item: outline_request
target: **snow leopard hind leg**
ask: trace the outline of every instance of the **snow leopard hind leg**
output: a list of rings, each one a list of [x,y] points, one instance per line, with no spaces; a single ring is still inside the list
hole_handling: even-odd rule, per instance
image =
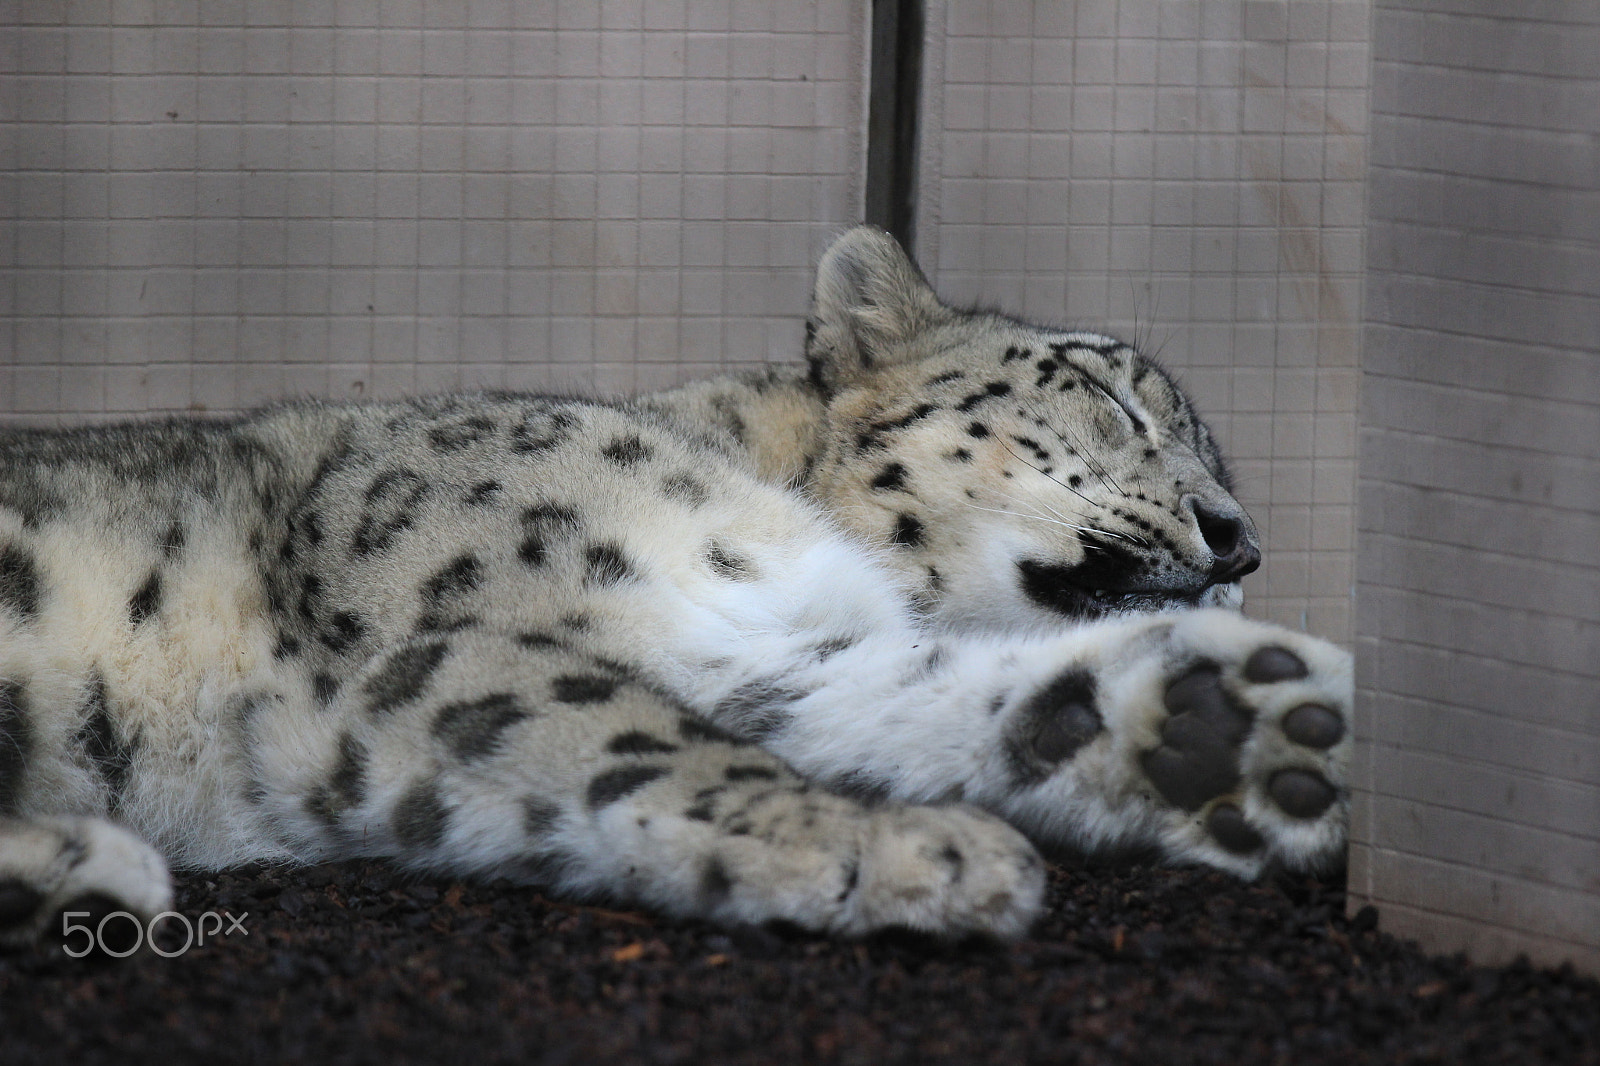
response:
[[[1039,913],[1044,865],[1023,836],[993,816],[967,808],[863,803],[819,789],[762,748],[721,730],[620,666],[546,634],[469,631],[416,638],[377,656],[313,718],[280,694],[241,701],[240,724],[261,813],[283,847],[304,859],[377,856],[414,870],[513,878],[577,898],[597,898],[725,924],[785,922],[816,931],[849,936],[899,926],[944,935],[1018,936]]]

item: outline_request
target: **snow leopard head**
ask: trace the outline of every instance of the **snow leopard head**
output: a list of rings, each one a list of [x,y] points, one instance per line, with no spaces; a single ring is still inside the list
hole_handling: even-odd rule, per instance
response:
[[[820,262],[807,334],[810,379],[827,406],[824,446],[810,473],[809,488],[845,526],[882,544],[919,589],[920,602],[939,616],[967,624],[1086,619],[1124,611],[1239,603],[1238,580],[1260,565],[1259,541],[1253,522],[1231,494],[1228,470],[1212,436],[1174,380],[1145,354],[1107,335],[1033,325],[996,313],[960,310],[944,304],[894,239],[874,228],[857,227],[836,240]]]

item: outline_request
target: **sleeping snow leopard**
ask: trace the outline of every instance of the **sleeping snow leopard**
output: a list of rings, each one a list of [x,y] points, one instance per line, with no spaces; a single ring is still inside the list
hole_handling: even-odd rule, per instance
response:
[[[502,877],[722,923],[778,921],[839,935],[903,926],[945,935],[1020,936],[1040,909],[1045,874],[1035,848],[1138,848],[1250,877],[1269,867],[1336,862],[1345,836],[1350,662],[1335,646],[1237,615],[1238,579],[1258,565],[1257,539],[1208,432],[1176,385],[1148,358],[1116,340],[946,307],[892,238],[864,226],[841,236],[820,261],[804,368],[708,382],[622,404],[491,393],[373,404],[289,403],[229,421],[182,420],[0,436],[0,936],[15,945],[54,929],[63,910],[90,905],[152,915],[170,905],[167,868],[379,856],[407,869]]]

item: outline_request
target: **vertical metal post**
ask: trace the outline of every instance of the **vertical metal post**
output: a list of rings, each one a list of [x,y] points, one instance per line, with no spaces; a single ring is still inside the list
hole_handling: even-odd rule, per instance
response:
[[[919,108],[924,17],[923,0],[873,0],[865,195],[865,220],[890,232],[909,252],[914,248]]]

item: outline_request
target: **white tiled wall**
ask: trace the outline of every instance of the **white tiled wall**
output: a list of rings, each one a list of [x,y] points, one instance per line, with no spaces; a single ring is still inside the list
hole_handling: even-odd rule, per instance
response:
[[[1263,530],[1267,561],[1245,585],[1250,612],[1340,641],[1351,639],[1355,461],[1367,105],[1369,5],[1363,0],[1079,0],[1075,3],[931,2],[919,254],[944,292],[958,299],[1002,304],[1031,316],[1103,327],[1143,342],[1179,373],[1234,458],[1240,494]]]
[[[467,386],[632,392],[727,368],[798,356],[811,262],[829,234],[861,214],[865,8],[848,0],[5,0],[0,15],[0,413],[14,424],[152,410],[225,410],[288,394],[368,396]]]
[[[1549,963],[1568,958],[1600,973],[1600,79],[1600,7],[1578,1],[1537,4],[1509,22],[1503,10],[1467,0],[1382,1],[1376,14],[1369,276],[1361,441],[1359,568],[1360,795],[1351,858],[1351,894],[1378,905],[1385,926],[1442,950],[1470,949],[1480,961],[1502,961],[1522,952]]]

